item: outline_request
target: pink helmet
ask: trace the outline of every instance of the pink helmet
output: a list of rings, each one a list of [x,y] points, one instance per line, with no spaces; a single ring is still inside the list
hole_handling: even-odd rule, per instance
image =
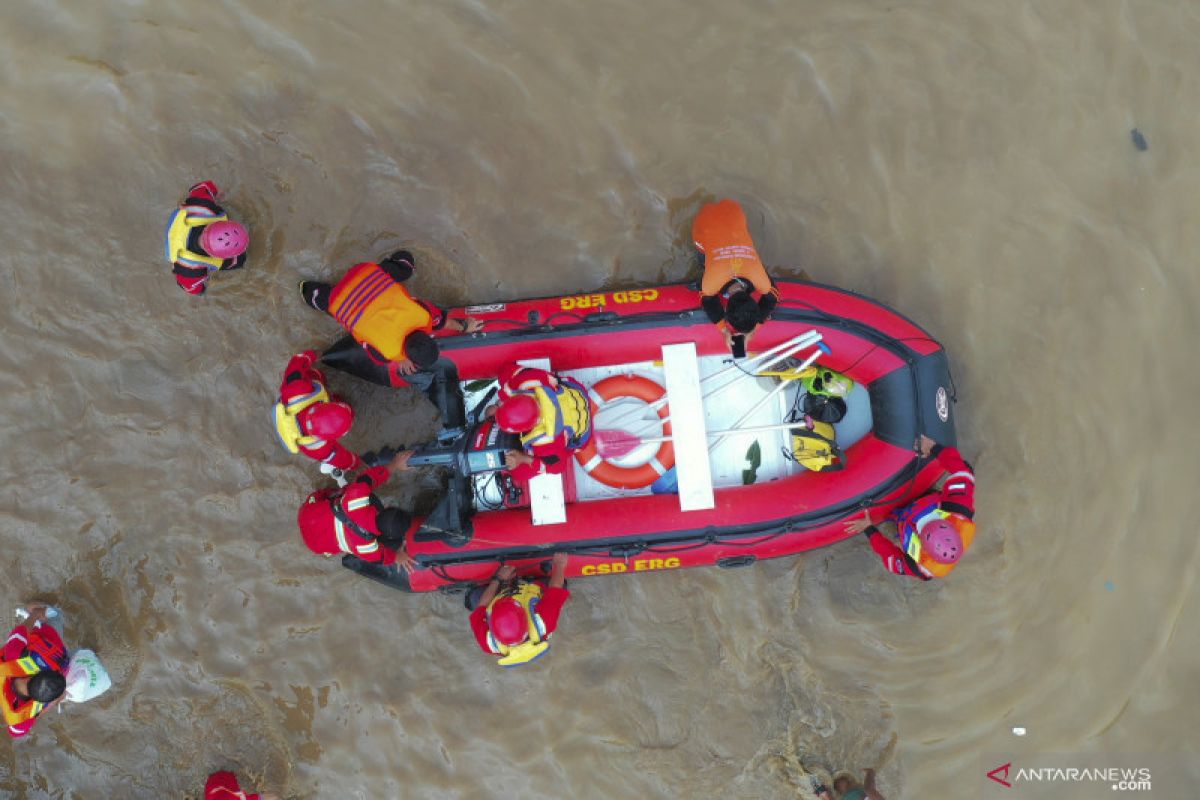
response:
[[[936,519],[925,524],[919,533],[922,543],[936,562],[943,564],[955,564],[960,558],[963,551],[962,537],[956,528],[948,521],[944,519]]]
[[[349,431],[353,421],[353,411],[347,403],[341,401],[317,402],[303,410],[298,416],[300,424],[306,434],[320,437],[326,439],[335,439],[344,435]]]
[[[203,250],[210,255],[217,258],[231,258],[242,254],[248,248],[249,238],[248,232],[244,226],[236,222],[226,220],[212,223],[206,226],[201,234],[200,245]]]
[[[522,433],[532,430],[539,417],[539,410],[537,401],[531,396],[527,394],[516,394],[503,402],[496,411],[496,419],[501,429],[509,432]]]
[[[505,597],[498,600],[492,605],[488,617],[488,625],[493,636],[502,644],[510,647],[520,644],[525,641],[529,634],[529,630],[525,612],[520,604],[512,598]]]

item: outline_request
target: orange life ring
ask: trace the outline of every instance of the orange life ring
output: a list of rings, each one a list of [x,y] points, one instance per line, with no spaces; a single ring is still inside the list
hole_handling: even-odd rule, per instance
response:
[[[614,488],[637,489],[649,486],[674,466],[675,458],[673,444],[670,440],[662,442],[656,454],[647,463],[634,467],[622,467],[605,460],[599,454],[595,436],[574,454],[576,459],[585,472],[598,481]],[[590,402],[593,422],[598,408],[597,400],[608,402],[618,398],[632,398],[641,400],[649,404],[659,400],[665,396],[664,388],[650,379],[637,375],[628,374],[612,376],[597,382],[590,390]],[[669,416],[669,406],[665,405],[656,411],[663,422],[663,436],[671,435],[671,423],[665,419]]]

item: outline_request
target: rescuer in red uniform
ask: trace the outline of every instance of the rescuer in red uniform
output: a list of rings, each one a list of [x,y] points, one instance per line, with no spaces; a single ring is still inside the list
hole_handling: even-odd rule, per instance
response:
[[[485,414],[495,417],[497,423],[503,430],[521,435],[522,450],[512,450],[505,454],[506,467],[515,480],[527,480],[539,474],[560,474],[568,469],[572,454],[587,443],[591,435],[592,424],[587,390],[574,379],[559,376],[539,368],[518,366],[514,363],[501,368],[499,376],[498,405],[490,407]]]
[[[34,606],[29,609],[29,615],[23,623],[14,627],[0,654],[0,673],[3,677],[0,705],[10,736],[17,738],[24,736],[33,728],[39,715],[56,705],[66,690],[65,674],[69,663],[69,654],[58,633],[47,621],[45,606]]]
[[[468,595],[467,604],[471,610],[470,625],[480,647],[486,653],[498,656],[500,666],[511,667],[528,663],[542,656],[549,648],[549,640],[556,628],[562,608],[571,594],[565,587],[565,573],[569,558],[565,552],[554,553],[549,583],[525,579],[517,579],[514,567],[506,565],[500,567],[489,583]]]
[[[305,543],[314,553],[325,555],[344,553],[356,556],[364,561],[387,565],[396,564],[410,573],[416,563],[405,550],[405,537],[413,524],[411,515],[396,507],[388,507],[374,494],[374,490],[387,481],[393,472],[406,470],[411,451],[400,451],[388,465],[372,467],[344,488],[327,488],[311,493],[298,512],[298,524]]]
[[[896,522],[900,546],[890,540],[874,526],[868,511],[863,518],[845,523],[847,532],[866,534],[871,546],[890,572],[923,580],[945,577],[954,567],[971,544],[975,532],[974,517],[975,476],[972,469],[963,459],[956,448],[939,445],[923,434],[916,443],[921,456],[934,458],[947,473],[939,490],[926,494],[909,505],[892,512],[885,521]]]
[[[293,453],[301,453],[321,463],[323,472],[357,470],[362,467],[362,459],[337,441],[352,427],[354,417],[351,406],[328,393],[324,374],[314,367],[320,356],[315,350],[308,350],[293,356],[285,369],[275,409],[275,421],[277,432],[286,449]]]

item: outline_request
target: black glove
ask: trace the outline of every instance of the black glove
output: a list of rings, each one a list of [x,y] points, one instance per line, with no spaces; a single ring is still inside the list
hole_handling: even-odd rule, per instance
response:
[[[361,458],[364,464],[369,467],[374,467],[388,464],[402,448],[398,448],[385,446],[377,451],[372,451],[362,454]]]

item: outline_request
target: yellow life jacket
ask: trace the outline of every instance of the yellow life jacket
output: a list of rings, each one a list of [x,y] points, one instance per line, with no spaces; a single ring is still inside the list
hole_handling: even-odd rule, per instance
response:
[[[529,447],[554,442],[563,432],[567,431],[567,446],[572,449],[582,446],[590,432],[591,421],[589,401],[586,394],[566,379],[561,379],[558,388],[553,390],[540,386],[524,392],[534,397],[538,405],[539,417],[533,429],[521,436],[522,446]]]
[[[0,707],[6,725],[15,726],[27,721],[40,713],[44,706],[41,702],[31,700],[24,700],[21,708],[17,709],[13,706],[19,701],[11,681],[16,678],[33,676],[42,670],[32,657],[22,657],[12,661],[0,662],[0,681],[3,685],[2,698]]]
[[[44,708],[44,704],[34,700],[24,700],[19,709],[13,707],[17,701],[15,690],[10,688],[10,684],[6,682],[4,686],[0,706],[5,723],[9,726],[17,726],[37,716]]]
[[[188,239],[193,229],[206,226],[215,222],[225,221],[229,218],[225,214],[208,217],[188,216],[186,203],[177,209],[169,220],[165,240],[165,253],[168,262],[181,264],[185,266],[213,271],[219,270],[224,263],[224,259],[198,253],[188,248]]]
[[[933,507],[906,525],[902,526],[903,543],[905,551],[919,566],[927,571],[934,577],[943,578],[953,570],[957,563],[945,564],[936,560],[923,550],[919,533],[927,523],[936,519],[943,519],[950,523],[958,532],[962,540],[964,556],[972,541],[975,531],[974,522],[959,514],[945,511],[938,507],[936,498],[933,498]]]
[[[304,434],[300,426],[298,415],[305,409],[318,402],[327,402],[331,399],[325,387],[319,383],[313,382],[313,391],[307,394],[294,397],[286,402],[280,401],[274,405],[274,420],[277,433],[283,445],[290,453],[298,454],[301,446],[307,446],[319,441],[319,437]]]
[[[0,662],[0,679],[6,680],[10,678],[32,676],[41,670],[41,667],[36,663],[32,657],[25,656],[11,661]]]
[[[489,603],[486,614],[490,617],[492,606],[501,599],[508,598],[516,601],[521,605],[526,617],[529,635],[525,641],[515,646],[504,645],[495,638],[489,629],[487,637],[489,645],[493,651],[501,656],[497,663],[506,667],[518,666],[531,662],[545,653],[550,648],[544,622],[536,612],[536,605],[542,594],[542,587],[535,582],[521,581],[515,591],[500,594]]]
[[[328,310],[358,342],[369,345],[389,361],[398,361],[407,357],[404,350],[404,341],[409,334],[418,330],[431,331],[432,317],[427,309],[411,297],[403,285],[399,284],[378,265],[372,262],[362,262],[351,269],[333,289]]]
[[[818,472],[835,471],[844,468],[843,455],[835,440],[836,434],[833,424],[814,420],[814,427],[811,431],[802,425],[791,429],[792,458],[807,469]]]

